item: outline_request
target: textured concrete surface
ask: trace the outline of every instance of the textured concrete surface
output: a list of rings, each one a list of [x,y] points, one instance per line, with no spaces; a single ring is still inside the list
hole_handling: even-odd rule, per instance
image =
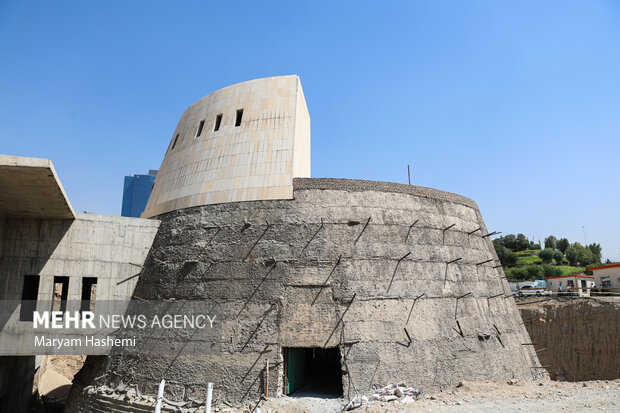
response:
[[[65,219],[72,219],[76,217],[51,161],[46,159],[19,157],[14,156],[0,155],[0,217],[48,218]]]
[[[291,199],[293,194],[292,177],[310,177],[310,120],[299,76],[291,75],[252,80],[223,88],[207,96],[190,106],[183,114],[175,130],[156,179],[150,199],[142,216],[150,217],[181,208],[215,203],[271,199]],[[235,126],[237,110],[243,110],[240,126]],[[218,130],[213,130],[218,116],[223,116]],[[196,136],[202,122],[201,136]]]
[[[328,178],[296,178],[293,180],[295,190],[299,191],[308,189],[333,190],[352,192],[360,192],[369,191],[411,195],[419,197],[445,201],[470,207],[478,213],[479,213],[477,205],[473,200],[460,195],[427,187],[388,182],[363,180]]]
[[[25,412],[32,393],[33,379],[33,374],[35,367],[35,356],[25,356],[21,357],[9,356],[4,357],[0,357],[0,412],[9,412],[20,413]]]
[[[0,219],[0,300],[3,317],[0,321],[0,355],[56,354],[55,350],[41,347],[34,348],[34,333],[31,321],[20,321],[20,303],[25,275],[39,275],[39,286],[37,300],[37,311],[51,310],[55,275],[69,277],[67,303],[67,311],[75,311],[80,309],[82,282],[84,277],[96,277],[97,283],[94,310],[97,314],[97,301],[112,300],[116,302],[130,301],[141,267],[149,251],[159,225],[159,221],[142,219],[85,214],[78,214],[75,220],[32,219],[8,218]],[[64,328],[58,337],[83,336],[82,332]]]
[[[346,397],[400,380],[425,390],[440,390],[464,380],[531,380],[543,374],[503,274],[479,212],[472,201],[460,196],[426,188],[364,181],[307,179],[295,181],[294,199],[217,204],[174,211],[157,217],[162,222],[134,294],[143,299],[210,299],[218,302],[222,318],[221,355],[180,354],[176,357],[112,357],[94,359],[76,380],[81,385],[108,386],[112,388],[131,380],[143,394],[155,394],[158,381],[167,379],[166,397],[171,400],[202,399],[207,382],[214,382],[218,399],[238,404],[256,401],[265,391],[265,364],[270,360],[270,395],[281,393],[284,385],[283,347],[337,347],[341,353],[343,392]],[[89,411],[75,390],[72,403],[83,411]]]

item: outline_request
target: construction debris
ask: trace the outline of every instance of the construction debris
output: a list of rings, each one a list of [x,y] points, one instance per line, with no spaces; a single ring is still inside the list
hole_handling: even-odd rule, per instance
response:
[[[408,386],[404,383],[395,383],[384,387],[369,397],[362,395],[358,395],[349,402],[345,408],[345,410],[352,410],[374,401],[387,402],[396,401],[400,403],[411,403],[424,393],[418,388]]]

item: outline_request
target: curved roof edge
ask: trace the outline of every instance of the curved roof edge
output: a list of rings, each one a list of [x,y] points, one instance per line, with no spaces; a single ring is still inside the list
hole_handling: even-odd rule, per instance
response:
[[[269,79],[281,78],[292,77],[299,79],[299,76],[296,74],[292,74],[288,75],[269,76],[261,78],[257,78],[232,84],[215,90],[202,97],[191,104],[182,112],[184,113],[191,109],[194,105],[206,99],[215,94],[217,94],[227,90],[241,85],[255,82],[262,81]]]
[[[293,191],[300,190],[316,189],[352,191],[356,192],[371,191],[406,194],[442,200],[461,204],[472,208],[479,211],[477,204],[472,200],[466,197],[452,193],[427,187],[388,182],[350,179],[330,178],[293,178]]]

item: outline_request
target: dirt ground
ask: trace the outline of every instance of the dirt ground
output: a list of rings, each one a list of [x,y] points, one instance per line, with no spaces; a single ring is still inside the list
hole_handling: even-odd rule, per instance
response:
[[[354,412],[375,413],[400,412],[515,412],[602,412],[620,412],[620,379],[611,381],[565,382],[548,381],[538,382],[495,383],[489,382],[463,382],[461,386],[442,392],[423,395],[413,403],[403,404],[395,402],[384,403],[374,402],[351,411]],[[320,413],[340,412],[347,401],[340,399],[329,399],[284,397],[277,399],[271,399],[261,404],[261,412],[276,413]]]
[[[35,391],[40,395],[50,396],[63,401],[67,396],[71,387],[73,377],[80,369],[84,363],[86,356],[81,356],[47,356],[44,360],[38,380],[35,384]]]

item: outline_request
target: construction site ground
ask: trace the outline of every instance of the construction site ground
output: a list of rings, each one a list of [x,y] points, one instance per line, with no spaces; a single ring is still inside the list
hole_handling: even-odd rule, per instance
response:
[[[532,412],[620,412],[620,379],[611,381],[565,382],[552,381],[503,383],[483,382],[463,382],[457,387],[441,392],[425,394],[413,403],[402,404],[395,402],[373,402],[351,411],[368,413],[403,412]],[[261,412],[276,413],[318,413],[341,412],[347,401],[340,399],[283,397],[270,399],[261,405]],[[227,412],[227,408],[218,411]]]

